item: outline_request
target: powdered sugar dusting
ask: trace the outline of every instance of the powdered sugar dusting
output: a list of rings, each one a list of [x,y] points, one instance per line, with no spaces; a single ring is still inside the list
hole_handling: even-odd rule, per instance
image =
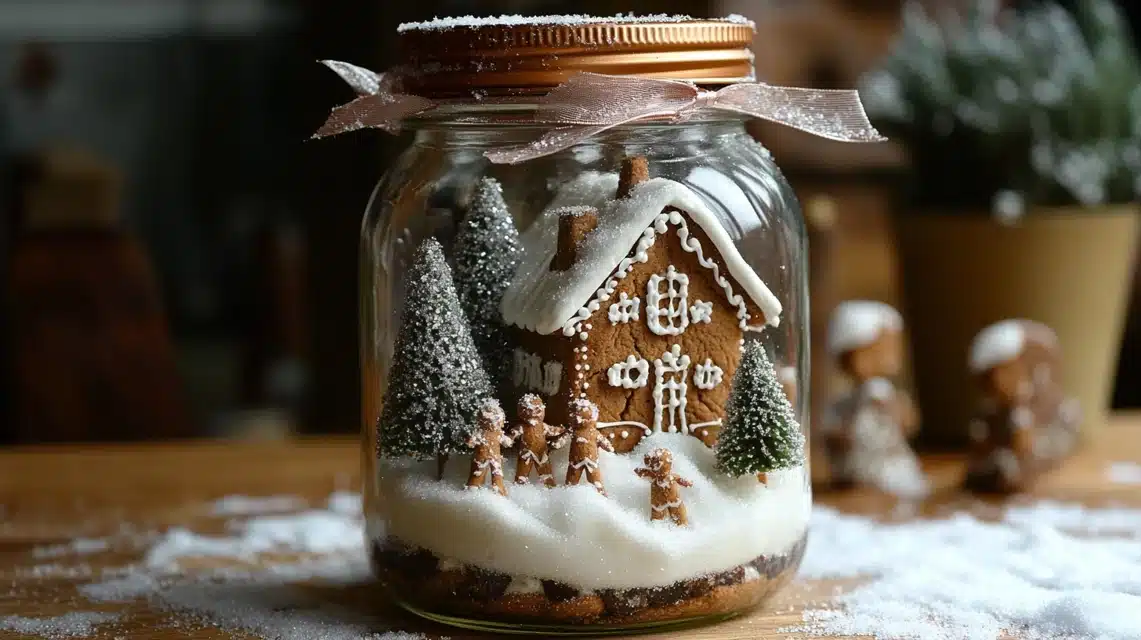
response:
[[[471,15],[452,17],[437,17],[427,21],[403,23],[397,27],[397,32],[416,31],[437,31],[461,28],[538,25],[551,26],[571,26],[587,24],[675,23],[694,21],[693,17],[687,15],[655,14],[642,15],[624,14],[603,17],[583,14],[526,16],[515,14],[486,17],[478,17]],[[741,15],[733,14],[725,17],[711,20],[755,27],[754,23]]]
[[[54,558],[71,555],[85,555],[103,552],[110,548],[110,540],[101,538],[78,538],[64,544],[38,547],[33,549],[33,557],[41,559]]]
[[[423,640],[423,635],[389,629],[389,623],[366,612],[338,605],[312,588],[299,588],[299,583],[364,589],[370,575],[365,544],[360,494],[340,490],[329,496],[324,508],[231,519],[224,534],[206,535],[180,527],[136,538],[136,547],[143,546],[143,559],[135,565],[105,570],[92,582],[78,586],[79,595],[96,603],[122,603],[145,600],[157,608],[180,612],[180,618],[231,632],[244,632],[260,638],[290,640]],[[0,628],[48,637],[69,637],[59,630],[76,629],[74,636],[89,636],[93,625],[115,617],[88,613],[47,622],[16,618],[0,619]],[[307,504],[296,496],[247,497],[230,496],[212,505],[211,513],[257,512]]]
[[[221,498],[212,505],[212,515],[226,516],[257,515],[292,511],[305,507],[305,502],[295,496],[284,496],[254,497],[239,495],[232,495]]]
[[[872,580],[835,600],[835,607],[805,611],[805,624],[794,631],[811,635],[872,636],[880,640],[911,638],[958,640],[963,638],[996,639],[1010,636],[1062,640],[1078,639],[1121,640],[1141,638],[1141,542],[1136,537],[1141,530],[1141,510],[1092,508],[1046,502],[1007,510],[999,522],[986,522],[962,512],[946,519],[886,524],[820,507],[813,512],[812,531],[800,576],[810,578],[868,578]],[[1090,531],[1128,534],[1135,537],[1092,537]]]
[[[0,617],[0,630],[29,636],[45,638],[71,638],[86,637],[92,635],[98,626],[115,621],[119,616],[113,613],[85,612],[71,612],[60,616],[35,618],[16,615],[12,616]]]
[[[1106,470],[1106,478],[1111,482],[1117,484],[1141,484],[1141,463],[1133,462],[1115,462],[1110,464]]]

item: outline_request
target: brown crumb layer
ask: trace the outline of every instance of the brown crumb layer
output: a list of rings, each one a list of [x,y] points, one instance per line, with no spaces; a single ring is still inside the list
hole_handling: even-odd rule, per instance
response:
[[[568,584],[543,579],[541,593],[507,593],[512,576],[468,565],[441,567],[439,559],[428,550],[410,547],[392,539],[372,544],[372,560],[375,572],[399,598],[420,609],[446,615],[469,616],[490,621],[590,625],[618,625],[674,621],[740,612],[758,605],[780,588],[793,576],[802,556],[807,538],[803,538],[785,554],[760,557],[730,570],[696,577],[662,587],[611,589],[583,593]],[[746,581],[747,567],[755,568],[757,575]]]

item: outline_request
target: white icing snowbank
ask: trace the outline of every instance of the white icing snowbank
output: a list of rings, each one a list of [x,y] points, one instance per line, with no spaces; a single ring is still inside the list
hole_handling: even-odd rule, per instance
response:
[[[803,467],[770,474],[767,488],[751,476],[733,479],[715,472],[713,452],[692,436],[654,433],[626,456],[600,452],[600,465],[609,497],[603,497],[587,484],[550,489],[533,484],[508,487],[509,496],[505,498],[488,489],[463,491],[470,461],[456,456],[449,462],[443,482],[435,481],[435,462],[381,461],[378,486],[389,535],[447,558],[510,574],[557,580],[582,589],[646,587],[665,585],[706,573],[727,570],[762,555],[786,553],[805,533],[811,509],[811,497]],[[695,483],[693,487],[680,489],[690,519],[687,528],[650,520],[650,482],[634,475],[645,452],[663,446],[674,454],[674,472]],[[551,454],[558,480],[565,473],[568,447]],[[514,474],[514,459],[505,460],[504,473],[509,482]]]
[[[1022,321],[1018,320],[1005,320],[988,326],[978,333],[972,342],[969,353],[969,368],[972,373],[981,373],[995,366],[1015,359],[1022,353],[1026,340],[1026,334]]]
[[[539,217],[519,238],[525,254],[503,298],[501,309],[504,321],[543,334],[550,334],[560,329],[592,300],[666,207],[674,207],[689,214],[694,223],[704,230],[719,254],[719,261],[741,287],[734,295],[745,294],[762,310],[767,324],[777,325],[782,308],[779,301],[738,251],[732,239],[716,216],[693,190],[675,181],[657,178],[636,185],[629,197],[613,201],[618,181],[617,175],[587,172],[565,185]],[[592,206],[598,210],[598,228],[584,238],[578,247],[576,263],[565,271],[550,271],[549,266],[557,250],[559,208]]]
[[[871,344],[885,331],[901,331],[903,325],[901,316],[897,310],[883,302],[863,300],[849,300],[839,304],[832,313],[828,331],[828,350],[831,355],[836,356]]]

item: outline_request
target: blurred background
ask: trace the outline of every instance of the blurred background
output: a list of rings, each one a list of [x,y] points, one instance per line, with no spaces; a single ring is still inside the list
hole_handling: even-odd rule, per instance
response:
[[[349,433],[358,430],[359,394],[356,334],[357,235],[360,217],[375,181],[403,142],[374,132],[306,142],[332,106],[349,98],[343,83],[314,60],[333,57],[381,70],[393,62],[396,24],[456,14],[665,12],[703,16],[739,13],[757,21],[757,76],[772,83],[834,88],[851,88],[887,54],[901,29],[901,2],[885,0],[426,0],[413,3],[367,0],[0,0],[0,346],[0,444],[90,440],[138,440],[196,436],[277,437],[297,433]],[[813,240],[813,313],[822,319],[839,300],[870,297],[899,306],[898,249],[890,219],[908,156],[899,146],[843,146],[777,128],[757,127],[754,134],[770,148],[802,199]],[[1134,282],[1113,400],[1116,407],[1141,407],[1141,283]],[[1141,16],[1138,3],[1122,0],[1119,5],[1133,33]],[[955,4],[928,0],[931,9]]]

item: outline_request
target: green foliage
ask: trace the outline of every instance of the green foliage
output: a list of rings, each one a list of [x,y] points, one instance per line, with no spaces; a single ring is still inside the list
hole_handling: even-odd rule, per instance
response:
[[[790,403],[763,346],[757,340],[746,343],[744,354],[733,379],[725,416],[715,449],[717,470],[734,477],[794,467],[803,464],[805,440]]]
[[[407,295],[378,427],[379,454],[388,457],[409,457],[424,459],[467,451],[466,440],[476,427],[476,414],[487,398],[494,395],[471,336],[439,243],[433,238],[428,238],[417,249],[407,276]]]
[[[976,0],[967,14],[930,14],[912,2],[905,7],[902,34],[881,68],[865,77],[860,91],[874,123],[887,135],[905,145],[915,167],[915,196],[924,204],[950,208],[976,209],[997,206],[1000,214],[1014,215],[1027,206],[1080,204],[1085,206],[1134,201],[1141,185],[1135,176],[1141,168],[1141,67],[1126,24],[1112,0],[1080,0],[1073,15],[1051,1],[1037,4],[1018,12],[1000,11],[993,0]]]
[[[505,390],[511,373],[511,349],[500,309],[503,294],[509,285],[522,254],[517,231],[504,200],[500,184],[492,178],[485,178],[478,183],[469,209],[458,227],[453,254],[455,282],[461,305],[467,317],[473,338],[483,360],[484,366],[495,385]]]

